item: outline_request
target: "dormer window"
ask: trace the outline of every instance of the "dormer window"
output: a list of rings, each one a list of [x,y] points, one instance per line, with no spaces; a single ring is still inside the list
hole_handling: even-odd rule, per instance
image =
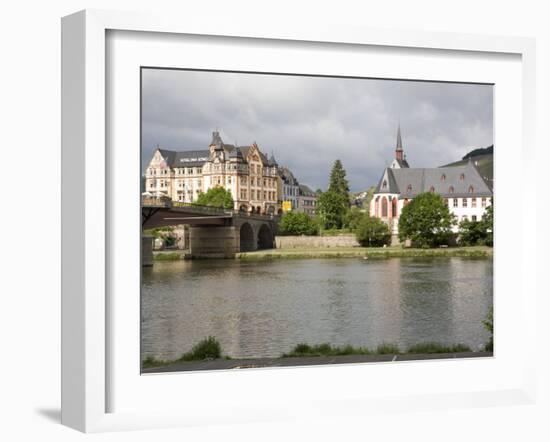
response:
[[[385,179],[382,184],[382,188],[385,189],[387,188],[387,182]]]
[[[473,186],[469,186],[468,191],[468,193],[473,193],[474,191],[474,190]]]
[[[455,187],[451,186],[449,188],[449,194],[455,193],[454,192],[454,188]]]

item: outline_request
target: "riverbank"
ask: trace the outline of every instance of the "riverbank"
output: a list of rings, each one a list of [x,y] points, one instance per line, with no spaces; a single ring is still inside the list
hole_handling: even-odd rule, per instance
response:
[[[176,362],[166,365],[144,368],[141,373],[159,373],[208,370],[226,370],[250,368],[266,368],[326,365],[331,364],[369,363],[376,362],[397,362],[427,360],[438,360],[472,358],[487,357],[493,357],[493,352],[462,352],[458,353],[395,354],[357,355],[298,357],[280,358],[236,359],[218,359],[197,361],[181,362]]]
[[[237,253],[235,258],[243,260],[284,259],[330,258],[382,258],[405,257],[468,257],[485,258],[493,256],[493,248],[484,246],[437,248],[432,249],[410,248],[404,248],[400,246],[394,247],[378,248],[356,247],[314,248],[272,249]]]
[[[185,259],[186,250],[163,250],[159,251],[153,251],[153,261],[176,261],[180,260]]]

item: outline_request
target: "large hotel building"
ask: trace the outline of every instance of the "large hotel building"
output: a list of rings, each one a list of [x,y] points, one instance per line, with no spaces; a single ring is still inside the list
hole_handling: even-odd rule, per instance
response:
[[[221,138],[219,132],[215,131],[208,149],[187,151],[174,151],[157,148],[145,172],[145,194],[165,197],[178,202],[194,202],[200,193],[217,186],[223,187],[231,192],[234,202],[234,209],[252,213],[271,214],[279,213],[281,200],[278,167],[273,155],[269,158],[260,150],[256,143],[248,146],[236,146],[224,143]]]

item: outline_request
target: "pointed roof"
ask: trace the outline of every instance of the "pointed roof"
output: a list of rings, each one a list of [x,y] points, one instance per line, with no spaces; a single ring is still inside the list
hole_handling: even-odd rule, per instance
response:
[[[465,165],[436,168],[408,168],[396,169],[386,168],[374,193],[391,193],[400,194],[400,198],[412,198],[420,193],[429,191],[433,188],[434,192],[446,198],[454,198],[475,196],[476,197],[492,197],[492,190],[486,183],[473,163],[466,163]],[[386,187],[383,186],[383,180],[387,179]]]
[[[218,131],[214,131],[213,133],[212,131],[212,140],[210,144],[211,147],[213,145],[216,146],[216,149],[220,150],[224,148],[223,147],[224,144]]]
[[[269,161],[268,165],[274,167],[274,166],[278,166],[278,164],[274,156],[273,150],[272,149],[271,156],[269,159]]]
[[[403,150],[402,143],[402,139],[401,135],[400,124],[398,126],[397,136],[396,149],[397,151],[401,151]]]

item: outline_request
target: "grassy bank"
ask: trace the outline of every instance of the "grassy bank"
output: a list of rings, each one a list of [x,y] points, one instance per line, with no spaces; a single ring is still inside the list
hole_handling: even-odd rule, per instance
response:
[[[220,343],[216,339],[215,337],[209,336],[208,337],[200,341],[190,351],[183,354],[179,359],[173,360],[163,360],[157,359],[151,356],[148,357],[142,361],[142,368],[150,368],[168,365],[180,362],[185,362],[206,360],[221,359],[219,358],[229,359],[228,355],[223,357]]]
[[[364,347],[355,347],[348,345],[340,347],[331,345],[327,343],[315,345],[310,345],[305,343],[297,344],[291,352],[282,354],[279,358],[335,357],[340,356],[365,355],[398,355],[439,354],[460,353],[473,352],[469,347],[461,344],[449,345],[444,345],[434,342],[428,342],[415,345],[403,351],[397,345],[390,343],[383,343],[372,349]],[[221,359],[232,359],[228,356],[223,356],[221,347],[218,341],[213,337],[208,337],[194,346],[191,351],[184,354],[179,358],[175,360],[160,360],[153,357],[148,357],[142,361],[142,368],[145,369],[159,367],[184,362],[203,361]]]
[[[397,345],[389,343],[384,343],[371,350],[365,347],[355,347],[348,345],[343,347],[333,346],[329,344],[323,344],[311,346],[303,343],[296,346],[290,353],[286,353],[281,356],[285,358],[292,357],[336,356],[355,355],[369,355],[406,354],[421,354],[456,353],[471,352],[472,350],[467,346],[460,344],[450,345],[444,345],[435,342],[421,343],[410,347],[403,352]]]
[[[156,261],[174,261],[184,259],[184,255],[183,251],[154,251],[153,254],[153,259]]]
[[[376,258],[409,257],[493,257],[493,249],[485,246],[463,247],[436,248],[432,249],[410,248],[398,247],[377,248],[355,247],[311,248],[305,248],[273,249],[238,253],[235,258],[246,260],[277,259],[296,259],[319,258],[355,258],[359,257]]]

